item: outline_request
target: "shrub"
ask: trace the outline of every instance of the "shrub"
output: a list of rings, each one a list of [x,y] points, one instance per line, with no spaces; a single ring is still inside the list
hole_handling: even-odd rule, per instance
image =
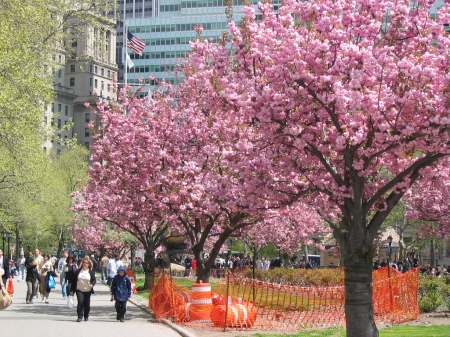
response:
[[[255,279],[266,282],[298,286],[313,286],[317,287],[336,286],[342,286],[344,283],[344,274],[343,269],[336,268],[330,269],[315,269],[311,270],[301,269],[289,269],[276,268],[267,271],[259,269],[255,271]],[[247,270],[244,276],[252,278],[252,270]]]
[[[422,312],[433,312],[437,310],[443,303],[443,293],[445,285],[444,277],[442,278],[431,276],[422,276],[419,288],[419,307]]]

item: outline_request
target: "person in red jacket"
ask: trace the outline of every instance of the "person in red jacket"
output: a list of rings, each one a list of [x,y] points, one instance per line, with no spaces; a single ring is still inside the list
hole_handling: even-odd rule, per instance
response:
[[[198,268],[197,264],[197,260],[195,258],[192,262],[192,268],[194,272],[194,277],[196,274],[197,268]]]

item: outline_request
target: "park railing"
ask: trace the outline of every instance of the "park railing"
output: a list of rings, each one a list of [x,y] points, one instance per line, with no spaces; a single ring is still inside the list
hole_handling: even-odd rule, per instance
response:
[[[179,285],[165,272],[156,277],[149,299],[149,308],[154,312],[156,320],[167,319],[177,323],[209,329],[223,329],[285,330],[289,331],[317,327],[345,326],[345,314],[344,310],[345,294],[344,286],[330,287],[302,287],[264,282],[231,273],[212,288],[210,284],[194,284],[191,289]],[[373,296],[375,321],[397,323],[417,319],[419,315],[418,298],[419,274],[417,269],[404,273],[385,267],[373,272]]]

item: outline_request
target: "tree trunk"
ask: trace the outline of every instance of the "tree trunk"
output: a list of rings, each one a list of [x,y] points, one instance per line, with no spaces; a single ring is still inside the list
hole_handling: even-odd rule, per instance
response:
[[[370,249],[361,249],[366,245],[360,241],[364,241],[364,235],[357,243],[344,242],[346,253],[344,257],[345,275],[345,308],[347,337],[378,337],[379,335],[374,319],[373,314],[372,283],[372,262],[370,256]]]
[[[430,265],[432,268],[436,268],[436,256],[435,252],[436,246],[435,241],[436,240],[432,239],[430,241]]]
[[[136,249],[133,245],[131,248],[131,259],[130,264],[131,270],[135,270],[135,261],[136,253]]]
[[[156,264],[156,257],[154,252],[149,249],[147,249],[145,253],[144,258],[143,267],[145,275],[144,288],[147,289],[151,289],[154,275],[154,272]]]
[[[201,281],[204,283],[209,283],[210,269],[210,263],[206,263],[205,259],[204,258],[204,252],[202,248],[198,247],[198,245],[195,245],[192,249],[196,260],[197,260],[196,282],[198,283]]]
[[[291,266],[289,256],[287,253],[282,253],[283,267],[283,268],[287,269],[291,268]]]

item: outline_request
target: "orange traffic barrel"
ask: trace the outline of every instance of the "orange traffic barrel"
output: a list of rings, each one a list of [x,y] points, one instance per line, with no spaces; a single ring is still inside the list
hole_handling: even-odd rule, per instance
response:
[[[215,326],[223,327],[225,322],[227,327],[243,328],[244,327],[252,327],[256,321],[257,315],[257,310],[252,304],[249,303],[245,304],[233,304],[228,306],[224,305],[218,305],[214,307],[211,311],[210,316],[211,320]]]
[[[192,320],[210,321],[210,313],[214,306],[213,305],[212,297],[211,284],[200,282],[192,285],[192,290],[191,301],[190,306],[187,306],[190,318]]]

